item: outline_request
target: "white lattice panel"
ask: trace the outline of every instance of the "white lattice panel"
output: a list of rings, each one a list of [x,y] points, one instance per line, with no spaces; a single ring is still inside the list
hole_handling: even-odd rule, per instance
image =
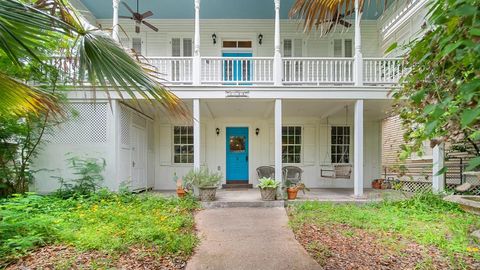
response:
[[[432,189],[432,183],[430,182],[410,181],[401,181],[402,185],[402,188],[400,188],[404,191],[411,192],[423,192],[428,191]]]
[[[52,133],[45,136],[46,140],[52,143],[65,144],[76,144],[99,143],[107,143],[107,111],[108,107],[106,103],[72,103],[67,108],[68,113],[67,118],[68,120],[54,129]]]
[[[120,140],[121,144],[125,145],[129,145],[130,143],[130,129],[131,113],[130,109],[129,109],[124,106],[120,106],[121,110],[120,111]]]

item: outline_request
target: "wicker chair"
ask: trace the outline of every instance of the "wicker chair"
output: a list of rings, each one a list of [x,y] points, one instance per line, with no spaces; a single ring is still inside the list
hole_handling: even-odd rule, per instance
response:
[[[297,183],[301,182],[301,179],[303,171],[301,168],[294,166],[286,166],[282,168],[283,176],[283,182],[287,182],[287,181],[293,184],[297,184]]]
[[[275,179],[275,168],[271,166],[261,166],[256,169],[259,180],[261,178],[270,178]]]

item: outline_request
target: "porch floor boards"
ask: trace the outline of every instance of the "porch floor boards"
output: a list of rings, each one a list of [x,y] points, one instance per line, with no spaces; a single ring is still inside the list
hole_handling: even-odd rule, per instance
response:
[[[378,202],[387,199],[399,200],[404,199],[404,195],[401,192],[392,190],[385,190],[365,189],[363,198],[357,198],[353,196],[353,189],[329,188],[318,188],[312,189],[304,194],[300,191],[296,200],[290,201],[284,201],[280,200],[272,201],[261,201],[260,192],[256,187],[252,189],[218,189],[216,197],[216,201],[210,202],[202,202],[202,206],[205,208],[217,208],[240,207],[282,207],[289,204],[298,203],[308,201],[314,201],[338,203],[360,203]],[[167,196],[176,196],[174,191],[156,191],[156,193]]]

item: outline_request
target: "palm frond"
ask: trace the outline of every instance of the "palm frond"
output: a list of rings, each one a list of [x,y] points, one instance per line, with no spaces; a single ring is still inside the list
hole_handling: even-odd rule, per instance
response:
[[[1,103],[0,110],[0,115],[5,115],[9,114],[22,115],[29,113],[35,113],[51,111],[56,113],[61,112],[61,110],[57,101],[56,97],[45,92],[40,89],[30,86],[14,79],[0,71],[0,99]]]
[[[343,20],[345,18],[355,13],[355,0],[296,0],[289,12],[289,17],[292,18],[303,20],[303,27],[305,32],[309,32],[313,30],[322,30],[320,34],[325,34],[332,30],[334,26]],[[377,0],[373,1],[369,0],[359,0],[359,4],[360,10],[363,10],[364,6],[375,2],[378,6],[383,1],[385,7],[388,1],[389,0]]]

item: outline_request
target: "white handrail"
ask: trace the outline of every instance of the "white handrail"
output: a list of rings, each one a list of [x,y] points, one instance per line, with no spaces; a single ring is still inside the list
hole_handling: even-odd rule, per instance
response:
[[[206,84],[242,85],[259,84],[273,84],[273,58],[269,57],[202,57],[201,62],[201,83]]]

